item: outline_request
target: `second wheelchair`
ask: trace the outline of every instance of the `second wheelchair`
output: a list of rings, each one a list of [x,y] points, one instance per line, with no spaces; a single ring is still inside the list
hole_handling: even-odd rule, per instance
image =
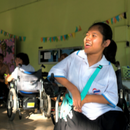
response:
[[[24,72],[20,70],[20,68],[19,66],[18,72],[17,79],[12,81],[9,86],[9,91],[7,103],[7,114],[9,118],[11,121],[14,120],[17,110],[19,113],[19,119],[23,118],[22,117],[21,110],[22,107],[24,110],[31,109],[40,109],[41,113],[45,115],[45,117],[50,117],[51,115],[51,100],[50,96],[46,94],[43,85],[43,80],[44,80],[42,76],[42,68],[37,71],[33,72],[28,72],[24,71]]]

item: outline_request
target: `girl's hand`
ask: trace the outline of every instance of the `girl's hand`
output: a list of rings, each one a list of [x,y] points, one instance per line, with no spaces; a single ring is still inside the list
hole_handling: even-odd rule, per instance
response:
[[[72,95],[73,101],[74,110],[77,111],[77,110],[81,110],[81,98],[79,90],[76,88],[74,89],[71,91],[70,91]]]
[[[73,109],[78,112],[82,112],[82,110],[80,109],[77,109],[75,106]],[[82,106],[86,103],[88,102],[85,102],[85,100],[82,100],[81,103],[81,107],[82,109]],[[87,100],[88,98],[86,94],[86,101],[89,101]]]
[[[82,100],[81,103],[81,107],[85,104],[84,100]]]
[[[79,110],[77,107],[72,108],[74,109],[73,110],[81,113],[83,111],[81,109],[84,104],[85,104],[84,100],[81,101],[81,106]]]
[[[73,110],[78,112],[81,113],[82,111],[83,110],[76,108],[78,107],[74,107]]]
[[[80,93],[76,86],[69,81],[68,79],[59,77],[55,77],[56,80],[65,87],[69,90],[72,95],[73,101],[73,106],[77,108],[79,111],[81,108],[81,98]]]

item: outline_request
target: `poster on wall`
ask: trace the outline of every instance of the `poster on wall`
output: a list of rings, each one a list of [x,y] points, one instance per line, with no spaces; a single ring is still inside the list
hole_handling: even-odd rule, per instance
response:
[[[4,56],[4,63],[8,65],[10,70],[11,73],[14,69],[15,67],[14,59],[15,61],[15,55],[14,57],[15,51],[15,39],[13,38],[9,39],[7,39],[0,41],[0,54],[1,52]]]
[[[58,59],[60,55],[59,51],[60,53],[59,49],[55,49],[53,50],[39,50],[39,64],[50,63],[57,63],[58,61]]]
[[[39,57],[38,59],[39,61],[38,60],[39,64],[53,64],[58,62],[58,58],[60,58],[60,55],[66,53],[68,55],[69,55],[75,51],[80,50],[82,50],[82,46],[78,46],[80,47],[76,47],[62,48],[57,49],[43,50],[39,50],[39,55],[38,53]]]

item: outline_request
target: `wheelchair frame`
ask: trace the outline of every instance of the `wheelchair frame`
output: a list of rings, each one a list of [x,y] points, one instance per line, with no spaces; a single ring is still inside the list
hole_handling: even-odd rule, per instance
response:
[[[25,94],[25,96],[21,95],[17,89],[17,80],[15,80],[11,82],[10,81],[9,91],[7,103],[7,115],[11,121],[14,120],[16,112],[18,111],[19,113],[19,119],[23,118],[22,117],[21,112],[21,108],[24,106],[20,107],[20,101],[22,96],[22,98],[24,97],[28,97],[33,98],[31,97],[35,96],[35,99],[40,101],[40,105],[38,104],[40,108],[41,113],[45,115],[45,117],[50,117],[51,115],[51,101],[50,96],[46,94],[43,86],[43,81],[44,83],[43,77],[42,79],[41,77],[39,82],[41,82],[42,88],[40,91],[34,91],[30,93],[33,95],[31,95],[27,92],[29,94]],[[37,105],[35,101],[35,106],[32,108],[26,108],[28,109],[32,109],[36,108],[36,104]],[[41,68],[41,72],[42,74],[42,70]],[[25,90],[24,92],[26,92]]]

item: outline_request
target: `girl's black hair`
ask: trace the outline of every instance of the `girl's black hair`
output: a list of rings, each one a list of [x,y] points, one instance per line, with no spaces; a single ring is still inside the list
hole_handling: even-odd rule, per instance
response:
[[[23,65],[27,65],[31,62],[29,62],[29,58],[27,54],[25,53],[21,53],[23,52],[19,53],[16,55],[16,58],[20,58],[22,60],[23,64]]]
[[[99,30],[100,32],[103,36],[103,43],[104,41],[109,39],[111,42],[109,46],[104,49],[103,53],[108,61],[109,61],[114,64],[116,63],[116,57],[115,59],[116,56],[117,46],[114,40],[112,40],[112,31],[111,27],[107,24],[102,22],[96,22],[98,23],[94,23],[92,26],[91,25],[89,29],[93,27],[94,26],[99,26]]]

